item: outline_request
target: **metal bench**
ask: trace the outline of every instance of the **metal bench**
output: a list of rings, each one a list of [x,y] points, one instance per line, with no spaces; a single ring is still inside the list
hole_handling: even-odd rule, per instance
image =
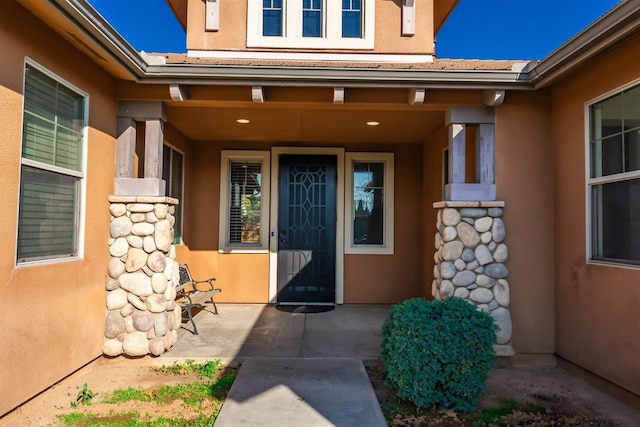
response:
[[[214,277],[204,280],[194,280],[187,265],[183,264],[179,266],[179,273],[180,281],[176,288],[176,300],[181,307],[183,320],[189,320],[192,324],[193,328],[193,334],[198,335],[197,327],[193,318],[192,310],[195,308],[204,308],[209,305],[213,306],[214,311],[211,314],[218,314],[217,306],[214,301],[214,296],[223,290],[214,287],[213,283],[216,279]],[[188,318],[185,319],[185,313]]]

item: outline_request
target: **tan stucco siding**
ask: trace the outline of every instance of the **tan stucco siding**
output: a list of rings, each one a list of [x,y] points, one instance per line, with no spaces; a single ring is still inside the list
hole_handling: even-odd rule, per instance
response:
[[[415,35],[411,36],[402,36],[402,10],[400,1],[376,0],[375,35],[375,45],[373,51],[367,50],[371,53],[434,54],[434,29],[433,6],[432,2],[416,2]],[[242,51],[247,50],[247,0],[236,0],[229,2],[220,2],[220,22],[218,31],[205,31],[205,3],[201,0],[188,0],[187,36],[187,50],[233,50]],[[323,49],[304,49],[314,51],[323,51]]]
[[[195,278],[216,277],[216,285],[224,291],[216,297],[216,301],[243,303],[268,303],[269,258],[268,253],[248,254],[227,254],[219,253],[219,220],[220,180],[221,144],[202,142],[195,142],[186,154],[184,210],[185,214],[184,223],[183,244],[177,247],[177,258],[180,263],[188,263]],[[248,149],[234,144],[226,144],[223,149]],[[270,149],[266,146],[252,145],[251,149]]]
[[[423,221],[423,278],[422,296],[429,299],[433,299],[432,290],[432,283],[435,278],[434,273],[435,259],[434,261],[435,247],[435,240],[437,217],[437,210],[433,208],[433,203],[439,201],[444,200],[443,188],[444,182],[443,170],[444,166],[443,158],[445,149],[448,145],[448,132],[446,127],[442,127],[430,137],[424,147],[423,154]]]
[[[361,147],[349,147],[354,151],[365,151],[369,149],[384,152],[393,152],[395,157],[394,178],[394,255],[359,255],[351,254],[345,256],[345,270],[344,289],[345,303],[396,303],[412,297],[422,296],[422,243],[419,238],[422,234],[423,223],[422,218],[422,145],[377,146],[365,148]]]
[[[109,215],[107,199],[113,188],[115,149],[115,116],[114,83],[102,70],[13,2],[0,2],[0,51],[4,53],[0,65],[0,158],[4,173],[0,185],[0,195],[3,201],[0,217],[4,237],[0,243],[0,305],[5,333],[0,353],[0,414],[5,413],[101,354],[105,308],[105,270],[108,259]],[[87,191],[84,200],[85,211],[84,256],[81,260],[15,267],[22,114],[22,91],[25,55],[90,95],[86,177]]]
[[[194,274],[200,277],[216,275],[217,283],[224,291],[215,299],[222,302],[248,302],[269,303],[269,256],[268,252],[252,254],[219,253],[219,233],[220,171],[221,149],[232,149],[271,150],[272,143],[253,143],[249,144],[194,142],[186,157],[186,167],[184,209],[184,243],[177,248],[178,262],[188,262]],[[416,240],[416,236],[422,235],[422,190],[421,173],[422,146],[417,144],[395,145],[367,145],[341,145],[348,151],[394,152],[395,158],[395,255],[345,255],[344,281],[345,303],[385,303],[398,302],[408,298],[422,295],[422,242]]]
[[[586,121],[585,104],[640,78],[640,70],[632,66],[640,54],[640,38],[636,37],[604,57],[596,58],[586,67],[565,81],[559,82],[553,89],[553,145],[555,181],[555,268],[557,329],[556,336],[556,350],[559,355],[635,393],[640,395],[640,342],[637,338],[640,325],[638,310],[640,303],[640,268],[587,264],[586,183],[585,158],[586,142],[585,125]]]
[[[545,92],[529,93],[508,92],[503,106],[496,108],[496,181],[497,199],[505,201],[504,219],[507,232],[506,243],[509,249],[508,269],[511,301],[510,308],[513,326],[513,346],[518,353],[552,353],[554,349],[553,216],[553,189],[550,132],[549,100]]]

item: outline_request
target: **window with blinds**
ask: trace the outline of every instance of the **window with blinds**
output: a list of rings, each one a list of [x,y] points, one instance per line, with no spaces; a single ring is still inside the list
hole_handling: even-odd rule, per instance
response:
[[[270,183],[269,151],[233,150],[223,150],[221,154],[219,241],[219,251],[223,253],[262,253],[268,250],[268,218]]]
[[[166,184],[166,195],[179,200],[180,204],[176,208],[174,216],[175,221],[174,226],[174,244],[180,244],[182,241],[182,220],[183,186],[183,168],[184,158],[183,154],[169,146],[164,145],[163,150],[163,179]]]
[[[18,228],[17,259],[19,263],[47,259],[78,256],[80,197],[80,184],[83,177],[83,154],[85,119],[85,97],[27,63],[25,75],[22,150]]]
[[[261,216],[261,191],[262,165],[260,161],[240,160],[234,160],[230,161],[229,198],[230,202],[229,209],[229,228],[228,243],[258,244],[260,240]]]

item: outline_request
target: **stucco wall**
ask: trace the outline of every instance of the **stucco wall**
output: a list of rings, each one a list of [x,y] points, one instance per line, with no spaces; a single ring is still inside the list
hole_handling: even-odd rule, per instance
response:
[[[434,278],[434,269],[435,239],[437,215],[437,210],[433,208],[433,203],[439,201],[443,200],[443,151],[448,145],[448,132],[444,126],[430,136],[424,147],[423,154],[423,230],[423,277],[422,296],[429,299],[433,299],[432,292],[432,282]]]
[[[559,355],[635,393],[640,395],[640,343],[638,339],[640,295],[640,269],[586,263],[586,182],[585,159],[586,141],[585,126],[586,120],[585,103],[640,78],[640,69],[628,65],[636,63],[640,52],[640,38],[636,37],[604,57],[595,58],[582,70],[554,86],[552,100],[553,122],[552,131],[554,163],[555,221],[555,266],[557,331],[556,336],[556,350]]]
[[[422,276],[422,244],[416,237],[422,235],[422,229],[425,225],[422,219],[422,145],[410,145],[386,145],[371,147],[354,146],[346,148],[351,151],[367,151],[394,152],[395,157],[394,180],[394,255],[345,255],[345,303],[396,303],[412,297],[421,296]]]
[[[186,157],[186,167],[184,208],[185,212],[184,244],[177,248],[177,261],[189,263],[195,277],[201,277],[214,275],[223,292],[216,297],[216,301],[227,302],[249,302],[268,303],[269,265],[269,253],[249,254],[222,254],[218,252],[219,227],[220,167],[221,149],[232,149],[271,150],[271,143],[254,143],[250,144],[194,142]],[[422,194],[421,170],[422,146],[417,144],[391,145],[341,145],[348,151],[360,151],[395,152],[395,255],[345,255],[345,303],[390,303],[421,295],[422,277],[422,244],[414,237],[422,235]]]
[[[3,344],[0,348],[0,413],[1,415],[100,355],[105,311],[105,269],[108,258],[109,216],[107,199],[113,188],[115,149],[115,119],[114,82],[98,67],[20,7],[12,2],[0,2],[0,110],[0,161],[4,171],[0,186],[0,194],[3,204],[0,215],[4,238],[0,240],[0,311],[4,333]],[[25,55],[89,94],[88,159],[86,177],[84,259],[29,266],[15,267],[22,114],[22,92]]]
[[[509,249],[508,269],[511,298],[510,308],[513,325],[513,347],[517,353],[554,353],[554,283],[553,268],[554,264],[553,241],[553,187],[551,147],[551,135],[548,94],[542,92],[508,92],[503,105],[496,108],[496,183],[497,199],[505,201],[504,220],[507,232],[506,243]]]
[[[433,6],[432,2],[417,2],[416,9],[416,34],[412,36],[401,36],[402,19],[401,6],[402,0],[376,0],[375,41],[374,53],[405,53],[434,54],[434,37]],[[218,31],[205,31],[205,3],[201,0],[188,0],[187,37],[187,50],[247,50],[247,0],[220,1],[220,27]]]

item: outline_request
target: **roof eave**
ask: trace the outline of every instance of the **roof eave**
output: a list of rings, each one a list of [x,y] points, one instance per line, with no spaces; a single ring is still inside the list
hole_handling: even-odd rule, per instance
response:
[[[63,18],[79,31],[90,44],[92,48],[97,47],[100,54],[111,59],[115,64],[128,73],[135,79],[142,77],[146,70],[147,64],[140,54],[85,0],[50,0],[42,3],[43,7],[50,4],[50,10]]]
[[[533,89],[527,82],[526,73],[504,70],[437,70],[336,68],[273,66],[247,66],[176,64],[168,65],[150,65],[140,83],[191,84],[218,84],[280,86],[325,86],[402,88],[419,87],[423,88],[470,89]]]
[[[560,79],[592,57],[629,36],[640,29],[640,2],[633,0],[628,0],[620,3],[611,10],[532,67],[529,72],[529,81],[537,88],[546,87]]]

